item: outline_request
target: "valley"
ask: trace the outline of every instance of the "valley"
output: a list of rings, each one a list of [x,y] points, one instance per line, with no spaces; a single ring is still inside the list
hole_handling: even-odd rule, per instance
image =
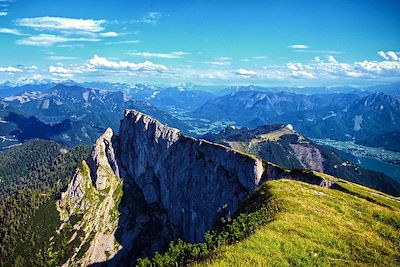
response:
[[[339,141],[328,139],[312,139],[315,143],[322,145],[327,146],[354,156],[347,159],[365,168],[384,173],[390,176],[399,181],[400,179],[400,153],[398,152],[387,150],[383,148],[370,147],[356,144],[351,141]]]
[[[365,1],[333,0],[238,1],[220,0],[182,1],[144,0],[69,0],[47,1],[0,0],[0,267],[332,267],[400,267],[400,0]]]

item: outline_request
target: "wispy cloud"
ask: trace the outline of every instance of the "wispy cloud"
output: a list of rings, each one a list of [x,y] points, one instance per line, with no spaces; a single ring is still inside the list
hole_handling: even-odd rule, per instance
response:
[[[118,44],[137,44],[141,42],[138,40],[127,40],[125,41],[120,41],[108,42],[104,43],[107,45]]]
[[[251,76],[255,76],[258,74],[254,71],[242,68],[239,69],[234,71],[234,73],[243,77],[248,78],[253,77]]]
[[[90,32],[94,33],[103,31],[104,29],[103,24],[107,21],[103,20],[83,19],[68,18],[62,17],[55,17],[43,16],[45,17],[25,18],[19,19],[16,21],[17,25],[32,28],[37,30],[70,31],[79,31]]]
[[[184,56],[189,54],[190,53],[179,51],[178,52],[164,53],[160,53],[142,52],[129,52],[126,54],[137,56],[148,58],[155,58],[172,59],[183,58]]]
[[[8,73],[22,72],[22,69],[10,66],[6,67],[0,67],[0,72],[10,72]]]
[[[299,53],[307,53],[324,54],[337,54],[337,55],[341,54],[345,54],[346,53],[342,51],[332,50],[318,50],[302,49],[297,49],[293,51]]]
[[[222,56],[223,57],[218,57],[213,59],[213,60],[208,61],[204,61],[203,63],[212,65],[221,66],[226,66],[231,65],[231,58]]]
[[[72,60],[76,59],[76,57],[66,56],[50,55],[52,56],[48,56],[47,59],[52,60],[62,61],[63,60]]]
[[[5,16],[9,13],[7,11],[0,11],[0,16]]]
[[[294,45],[290,45],[287,47],[294,49],[306,49],[310,48],[309,46],[302,44],[292,44]]]
[[[40,34],[21,39],[16,41],[16,44],[20,45],[41,46],[50,46],[54,44],[60,43],[71,42],[96,42],[100,41],[100,39],[94,38],[84,38],[80,37],[78,38],[74,38],[49,34]]]
[[[73,42],[97,42],[102,40],[102,38],[114,38],[123,34],[113,31],[106,31],[104,25],[108,21],[104,20],[82,19],[59,17],[54,17],[44,16],[46,17],[25,18],[19,19],[15,21],[16,26],[29,28],[40,33],[41,34],[32,34],[28,37],[17,41],[16,43],[20,45],[45,46],[50,46],[58,43]],[[16,34],[20,31],[7,32],[10,33]]]
[[[266,59],[269,57],[265,56],[256,56],[252,57],[252,59],[263,60],[261,59]]]
[[[114,32],[106,32],[102,33],[99,33],[99,36],[104,37],[118,37],[119,35],[118,33]]]
[[[8,34],[17,35],[24,35],[24,34],[20,32],[20,31],[16,29],[6,28],[0,28],[0,33]]]

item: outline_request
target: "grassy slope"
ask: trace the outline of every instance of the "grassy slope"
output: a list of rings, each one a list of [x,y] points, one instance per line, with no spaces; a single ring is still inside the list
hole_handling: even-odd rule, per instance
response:
[[[211,259],[197,265],[218,266],[330,266],[334,265],[343,266],[400,266],[400,201],[377,191],[346,182],[339,182],[338,185],[348,191],[347,193],[332,189],[328,189],[290,180],[281,180],[267,182],[270,192],[282,208],[276,215],[276,220],[263,226],[247,239],[232,245],[220,248]]]

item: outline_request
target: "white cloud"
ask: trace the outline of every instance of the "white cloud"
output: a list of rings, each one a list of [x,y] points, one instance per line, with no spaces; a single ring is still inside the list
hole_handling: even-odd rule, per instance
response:
[[[126,69],[138,71],[166,71],[167,69],[166,65],[156,64],[149,61],[146,61],[142,63],[133,63],[126,61],[113,61],[108,59],[104,57],[101,57],[97,55],[94,55],[92,59],[89,60],[89,63],[91,66],[98,67],[113,69]]]
[[[323,61],[320,57],[315,57],[312,64],[305,64],[294,62],[287,63],[287,68],[289,71],[291,76],[297,78],[304,78],[309,79],[313,78],[324,79],[342,79],[340,78],[352,79],[356,78],[361,79],[368,79],[391,78],[400,77],[400,61],[396,53],[392,51],[386,52],[381,51],[377,53],[385,60],[383,61],[370,61],[366,60],[362,61],[357,61],[353,63],[346,63],[340,62],[332,56],[326,56],[327,61]]]
[[[67,69],[61,66],[50,66],[49,68],[49,72],[54,75],[57,76],[59,76],[65,78],[71,78],[75,72],[75,71],[71,69]]]
[[[106,32],[98,34],[102,37],[118,37],[119,35],[118,33],[114,32]]]
[[[266,56],[255,56],[251,58],[259,60],[265,59],[269,58]]]
[[[8,34],[17,35],[23,35],[20,31],[16,29],[4,28],[0,28],[0,33]]]
[[[310,48],[309,46],[302,44],[293,44],[295,45],[290,45],[287,47],[294,49],[306,49]]]
[[[226,66],[231,65],[231,58],[222,56],[223,57],[219,57],[214,59],[210,61],[204,61],[203,63],[212,65],[221,66]]]
[[[380,51],[379,50],[378,55],[381,57],[386,60],[389,60],[396,61],[400,60],[400,58],[397,54],[397,53],[393,51],[383,52],[385,51]]]
[[[22,69],[10,66],[6,67],[0,67],[0,72],[9,72],[13,73],[18,72],[22,72]]]
[[[107,21],[103,20],[83,19],[68,18],[62,17],[52,17],[47,16],[43,17],[27,18],[17,19],[17,25],[27,27],[33,28],[37,30],[53,30],[62,31],[60,30],[67,31],[82,31],[95,33],[96,32],[100,32],[105,29],[101,26]]]
[[[308,66],[298,62],[291,62],[287,63],[287,68],[288,68],[290,72],[290,76],[291,76],[294,78],[298,78],[313,79],[314,77],[314,75],[311,70],[311,67]]]
[[[73,44],[63,44],[57,45],[57,47],[64,48],[75,48],[79,47],[80,48],[85,47],[85,45],[80,43],[76,44],[77,43]]]
[[[256,76],[258,74],[255,71],[249,70],[242,68],[239,69],[234,71],[234,73],[241,76],[246,77]]]
[[[48,56],[47,59],[52,60],[72,60],[77,58],[75,57],[67,56],[63,56],[51,55],[53,56]]]
[[[113,74],[128,75],[132,75],[135,73],[139,73],[143,72],[147,73],[146,75],[150,72],[157,72],[158,76],[169,69],[165,66],[160,64],[156,64],[149,61],[147,61],[140,63],[136,63],[125,61],[116,61],[112,60],[96,55],[94,55],[86,64],[78,65],[71,65],[67,67],[61,64],[54,66],[49,66],[49,71],[53,76],[57,76],[66,78],[70,78],[77,74],[86,74],[90,73],[99,74],[104,74],[108,72]]]
[[[5,16],[9,13],[5,11],[1,11],[0,14],[0,16]]]
[[[327,57],[328,61],[331,63],[337,63],[339,62],[335,59],[336,58],[330,55],[328,56]]]
[[[183,58],[183,56],[189,54],[189,53],[179,51],[179,52],[164,53],[160,53],[142,52],[128,52],[127,54],[131,55],[144,57],[149,58],[159,58],[170,59]]]
[[[382,76],[392,75],[396,75],[396,74],[400,76],[400,61],[380,61],[382,62],[374,61],[367,61],[365,60],[361,62],[355,62],[354,64],[354,68],[364,72],[366,74]]]
[[[126,40],[128,41],[122,41],[108,42],[104,43],[107,45],[118,44],[137,44],[141,42],[138,40]]]
[[[303,70],[298,70],[300,71],[292,71],[291,73],[292,77],[297,78],[313,79],[314,77],[314,76],[311,72]]]
[[[309,53],[326,54],[343,54],[345,53],[341,51],[331,50],[317,50],[301,49],[296,49],[298,50],[294,50],[294,52],[305,53]]]
[[[30,70],[38,70],[39,69],[36,65],[32,65],[28,67],[25,67]]]
[[[19,40],[16,41],[16,44],[20,45],[41,46],[50,46],[57,43],[74,42],[79,42],[77,41],[86,42],[95,42],[100,41],[100,39],[94,38],[77,38],[67,37],[50,34],[41,34],[32,36]]]

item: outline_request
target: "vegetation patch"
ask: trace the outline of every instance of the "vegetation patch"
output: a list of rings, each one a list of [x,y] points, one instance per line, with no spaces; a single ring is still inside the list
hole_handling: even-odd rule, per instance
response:
[[[138,259],[137,266],[185,266],[194,262],[204,260],[212,255],[220,247],[235,243],[244,239],[256,231],[261,226],[273,220],[275,214],[280,208],[277,202],[271,199],[268,186],[260,187],[250,198],[245,201],[231,222],[225,223],[221,222],[216,225],[214,230],[206,233],[205,238],[205,243],[193,244],[179,240],[175,243],[171,242],[165,253],[156,253],[153,258]]]
[[[151,258],[139,259],[136,266],[305,266],[398,266],[400,259],[400,204],[398,199],[374,190],[348,182],[339,181],[340,185],[346,188],[346,192],[317,186],[291,180],[284,179],[275,181],[268,181],[251,196],[241,207],[231,222],[217,224],[213,231],[206,234],[206,243],[193,244],[182,241],[172,242],[164,253],[157,253]],[[366,196],[375,201],[369,201]]]

